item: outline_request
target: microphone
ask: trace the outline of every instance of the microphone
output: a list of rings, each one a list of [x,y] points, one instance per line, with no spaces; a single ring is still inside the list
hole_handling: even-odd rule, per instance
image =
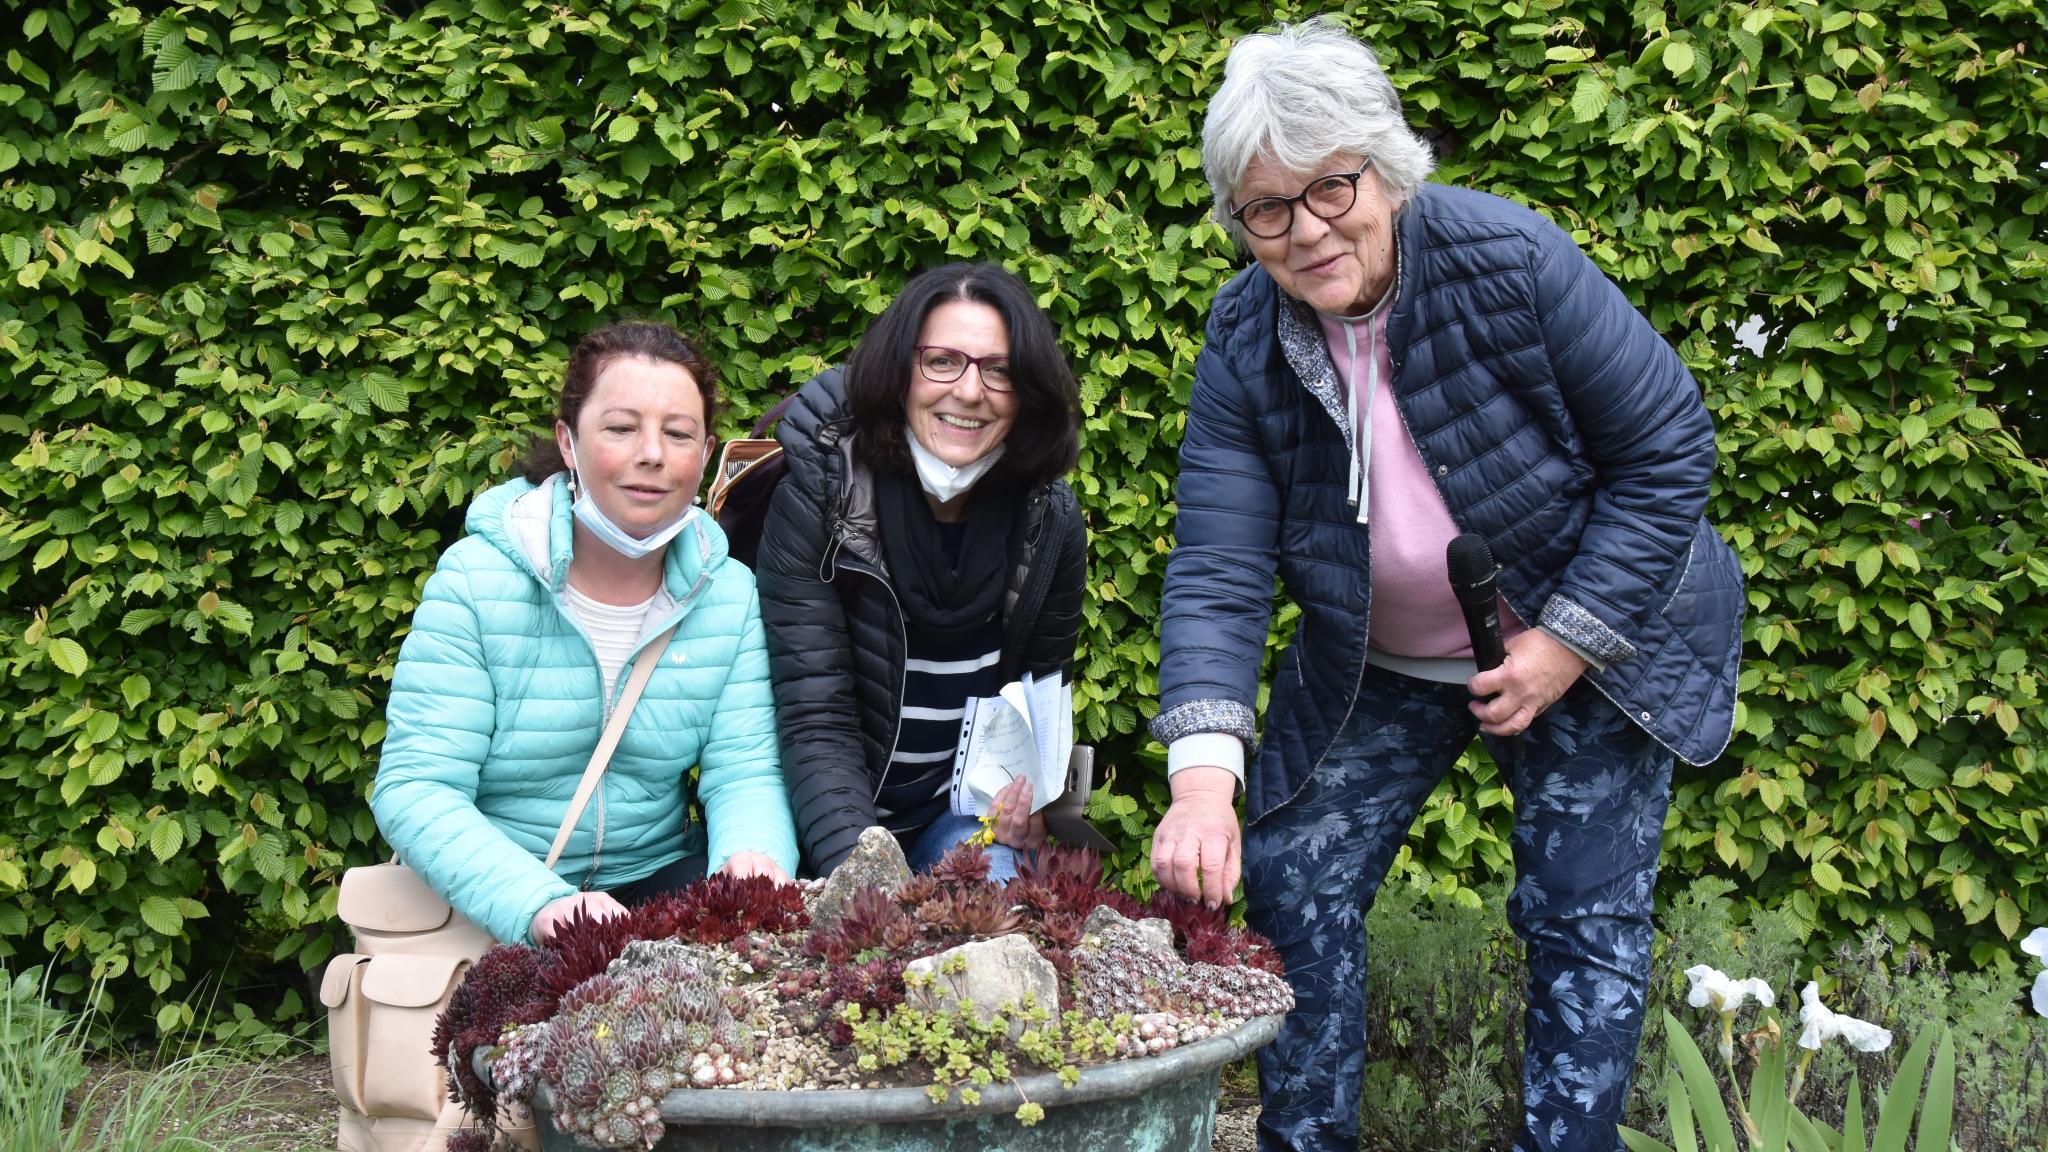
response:
[[[1484,671],[1499,667],[1505,656],[1497,604],[1494,558],[1484,538],[1476,533],[1466,533],[1453,538],[1447,546],[1446,559],[1450,586],[1463,614],[1478,670]],[[1505,740],[1510,759],[1520,757],[1523,738],[1518,734]]]

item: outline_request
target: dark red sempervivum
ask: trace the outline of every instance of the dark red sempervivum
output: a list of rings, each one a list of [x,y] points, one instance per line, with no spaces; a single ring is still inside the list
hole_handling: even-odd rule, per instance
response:
[[[1128,918],[1135,919],[1147,915],[1140,904],[1124,893],[1104,885],[1101,860],[1098,854],[1087,849],[1057,848],[1020,859],[1019,880],[1012,883],[1018,902],[1041,914],[1058,908],[1082,918],[1096,906],[1107,905]]]
[[[559,924],[544,952],[545,959],[540,972],[541,981],[552,1001],[556,1001],[580,983],[603,972],[637,936],[631,917],[591,917],[580,907],[565,921]]]
[[[1282,969],[1277,953],[1263,936],[1249,930],[1231,926],[1226,909],[1213,909],[1175,897],[1160,891],[1136,915],[1166,919],[1173,927],[1177,944],[1189,962],[1231,966],[1242,965],[1281,975]]]
[[[989,863],[985,852],[981,846],[964,842],[945,853],[930,869],[931,876],[942,886],[955,886],[963,884],[987,882]]]
[[[885,946],[891,929],[908,919],[894,897],[879,888],[870,888],[854,893],[850,898],[835,930],[853,954]]]
[[[821,1012],[827,1022],[827,1038],[833,1044],[843,1047],[852,1044],[852,1029],[837,1016],[838,1005],[847,1002],[858,1003],[869,1018],[886,1014],[892,1008],[903,1003],[903,973],[908,958],[883,956],[858,964],[835,966],[825,977],[825,994],[821,1000]]]
[[[649,940],[678,938],[699,944],[725,944],[756,931],[777,934],[798,930],[809,926],[800,891],[793,885],[780,884],[765,876],[736,877],[718,872],[680,891],[659,896],[634,908],[631,913],[636,937]]]
[[[473,1115],[488,1121],[495,1117],[495,1097],[473,1072],[472,1054],[478,1049],[498,1044],[506,1027],[542,1022],[554,1013],[556,998],[546,994],[538,977],[543,957],[533,949],[522,945],[503,945],[492,948],[472,964],[436,1023],[431,1050],[438,1063],[452,1071],[452,1091]]]

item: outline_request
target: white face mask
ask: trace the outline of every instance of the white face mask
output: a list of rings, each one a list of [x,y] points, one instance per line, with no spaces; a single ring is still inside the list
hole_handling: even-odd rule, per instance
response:
[[[942,461],[919,441],[914,430],[906,426],[906,434],[913,462],[922,488],[933,498],[943,504],[948,503],[969,491],[993,466],[1003,455],[1006,445],[1000,443],[985,455],[963,466],[955,467]]]
[[[572,492],[577,493],[571,513],[599,541],[618,553],[630,559],[640,559],[663,550],[695,517],[700,509],[693,504],[676,520],[643,538],[633,536],[617,525],[599,507],[587,489],[575,480],[574,443],[572,435],[569,463]]]

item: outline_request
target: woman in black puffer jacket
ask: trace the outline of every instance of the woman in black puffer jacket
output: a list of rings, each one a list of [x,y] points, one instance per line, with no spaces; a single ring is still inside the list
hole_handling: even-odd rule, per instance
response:
[[[871,326],[843,369],[830,369],[805,385],[778,426],[787,468],[771,502],[756,563],[785,768],[805,866],[820,875],[839,864],[867,826],[882,825],[898,836],[913,867],[925,867],[980,828],[977,820],[952,814],[948,798],[954,750],[967,698],[990,695],[1027,672],[1040,679],[1067,671],[1074,653],[1085,581],[1086,532],[1073,492],[1061,478],[1078,458],[1078,387],[1050,324],[1023,283],[998,266],[959,264],[920,273]],[[991,878],[1014,875],[1014,850],[1038,848],[1046,835],[1022,776],[998,795]]]

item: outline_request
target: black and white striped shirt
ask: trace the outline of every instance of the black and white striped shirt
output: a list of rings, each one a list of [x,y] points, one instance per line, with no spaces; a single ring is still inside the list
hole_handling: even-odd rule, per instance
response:
[[[876,802],[878,817],[891,832],[901,835],[920,831],[944,814],[948,806],[952,769],[967,699],[978,696],[994,696],[1000,689],[1001,628],[998,614],[957,644],[933,646],[913,634],[907,654],[900,728],[894,755]]]

